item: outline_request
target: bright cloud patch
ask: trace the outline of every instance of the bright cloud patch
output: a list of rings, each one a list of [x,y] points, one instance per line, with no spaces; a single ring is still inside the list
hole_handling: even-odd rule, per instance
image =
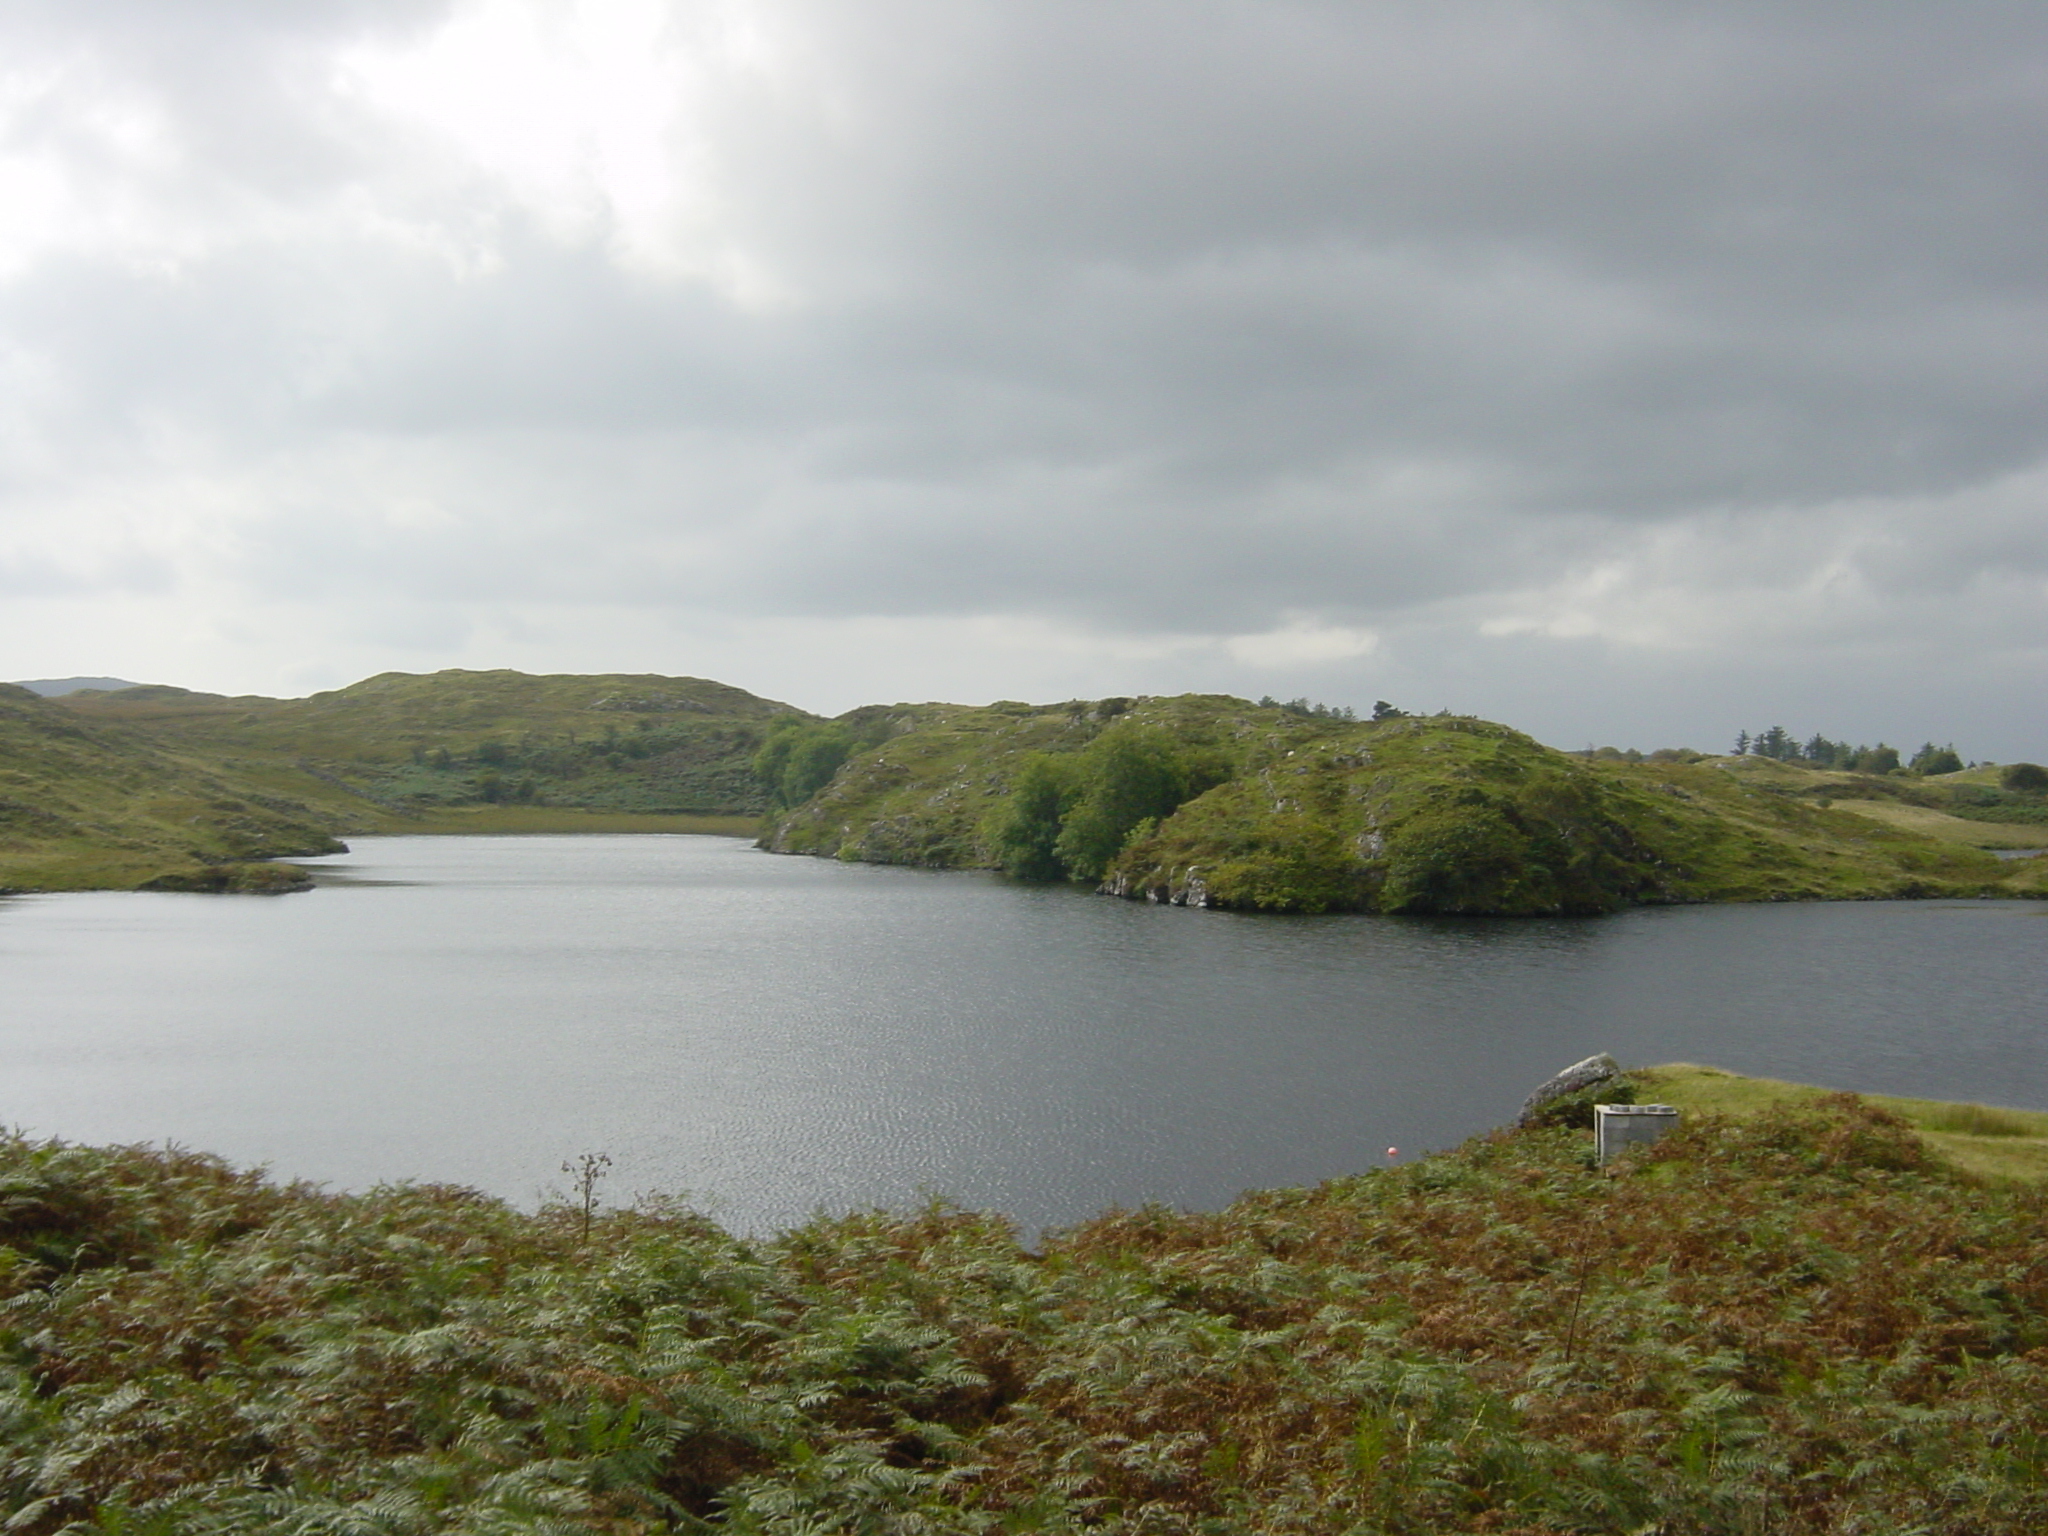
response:
[[[1378,637],[1372,631],[1324,624],[1297,617],[1281,628],[1258,634],[1231,636],[1223,646],[1235,660],[1260,668],[1283,669],[1351,660],[1371,655],[1378,647]]]

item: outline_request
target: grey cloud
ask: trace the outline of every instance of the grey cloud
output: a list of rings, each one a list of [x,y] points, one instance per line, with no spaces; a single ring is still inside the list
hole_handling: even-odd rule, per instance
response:
[[[1812,599],[1808,624],[1860,645],[1870,604],[1894,603],[1892,642],[1943,653],[1941,606],[2048,563],[2025,474],[2048,461],[2047,199],[2048,27],[2035,5],[1346,4],[784,3],[761,12],[801,41],[790,78],[698,81],[712,136],[700,149],[722,236],[786,292],[752,303],[712,277],[631,268],[602,219],[569,235],[328,85],[335,46],[425,35],[451,11],[441,3],[259,4],[24,7],[0,33],[71,70],[77,91],[136,92],[173,122],[178,153],[162,206],[275,210],[164,262],[54,255],[0,285],[0,329],[44,381],[21,404],[30,428],[83,463],[127,465],[146,489],[165,423],[238,486],[230,574],[263,589],[371,584],[408,603],[570,601],[769,615],[1025,615],[1144,633],[1253,633],[1308,611],[1443,649],[1442,676],[1500,648],[1471,639],[1477,624],[1602,562],[1649,573],[1657,529],[1698,535],[1694,592],[1762,590],[1845,559],[1860,596]],[[85,101],[53,97],[5,129],[99,174]],[[2040,592],[2001,586],[1975,643],[2004,646],[2040,618]],[[331,214],[360,203],[418,238]],[[24,492],[0,516],[32,529],[39,512]]]

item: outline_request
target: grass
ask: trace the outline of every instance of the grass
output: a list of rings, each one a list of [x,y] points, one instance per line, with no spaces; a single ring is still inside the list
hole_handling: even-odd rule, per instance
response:
[[[1958,1170],[1989,1179],[2048,1184],[2048,1112],[1867,1093],[1864,1100],[1898,1116],[1919,1135],[1935,1155]],[[1678,1063],[1633,1072],[1643,1101],[1666,1102],[1683,1110],[1743,1118],[1789,1106],[1806,1106],[1820,1102],[1830,1090],[1771,1079],[1742,1076],[1711,1067]]]
[[[1866,817],[1925,836],[1982,849],[2015,849],[2048,848],[2048,825],[1990,822],[1961,818],[1937,809],[1890,800],[1844,799],[1833,802],[1839,810]]]
[[[841,719],[866,744],[811,801],[777,817],[762,840],[774,850],[948,869],[996,864],[991,828],[1027,755],[1081,751],[1112,721],[1132,720],[1170,736],[1215,787],[1135,833],[1110,865],[1104,887],[1121,895],[1251,909],[1525,914],[1605,911],[1640,903],[2042,894],[2048,871],[1994,860],[1978,844],[2048,844],[2048,823],[2007,827],[1981,819],[2043,809],[1984,784],[1857,778],[1743,757],[1698,764],[1586,763],[1491,722],[1445,716],[1364,722],[1309,716],[1214,694],[1054,704],[870,706]],[[746,835],[767,801],[751,763],[783,705],[704,679],[450,671],[424,676],[390,673],[305,699],[228,698],[157,686],[39,700],[16,688],[0,705],[0,888],[276,888],[261,859],[330,848],[332,836],[384,832],[704,830]],[[1826,792],[1867,797],[1854,810],[1821,804]]]
[[[1002,1219],[947,1208],[823,1218],[765,1240],[743,1241],[672,1205],[523,1213],[465,1191],[420,1184],[340,1196],[273,1182],[195,1153],[0,1139],[0,1520],[24,1536],[577,1533],[1101,1533],[1105,1536],[1432,1536],[1439,1532],[2017,1536],[2048,1528],[2048,1200],[2035,1187],[1987,1186],[1942,1166],[1911,1126],[1877,1106],[1840,1096],[1692,1115],[1664,1142],[1596,1171],[1583,1132],[1502,1132],[1412,1165],[1247,1196],[1225,1212],[1114,1211],[1024,1249]]]

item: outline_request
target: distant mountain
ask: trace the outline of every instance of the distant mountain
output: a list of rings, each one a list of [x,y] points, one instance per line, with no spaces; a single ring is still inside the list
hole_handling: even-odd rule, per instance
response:
[[[14,684],[46,698],[58,697],[86,690],[114,691],[141,686],[123,679],[101,677],[73,677],[61,679],[20,680]]]

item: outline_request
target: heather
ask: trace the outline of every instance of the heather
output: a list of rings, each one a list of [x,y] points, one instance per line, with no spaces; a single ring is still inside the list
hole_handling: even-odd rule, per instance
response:
[[[1001,1218],[951,1209],[847,1216],[749,1240],[657,1199],[588,1214],[576,1201],[528,1213],[459,1189],[420,1184],[348,1196],[277,1183],[196,1153],[11,1140],[0,1146],[6,1400],[0,1499],[11,1530],[27,1532],[1243,1532],[2024,1532],[2048,1522],[2048,1233],[2037,1188],[1981,1182],[1938,1161],[1904,1119],[1838,1095],[1733,1119],[1697,1114],[1661,1145],[1597,1170],[1579,1130],[1501,1132],[1448,1153],[1300,1189],[1253,1193],[1223,1212],[1117,1211],[1026,1246]]]

